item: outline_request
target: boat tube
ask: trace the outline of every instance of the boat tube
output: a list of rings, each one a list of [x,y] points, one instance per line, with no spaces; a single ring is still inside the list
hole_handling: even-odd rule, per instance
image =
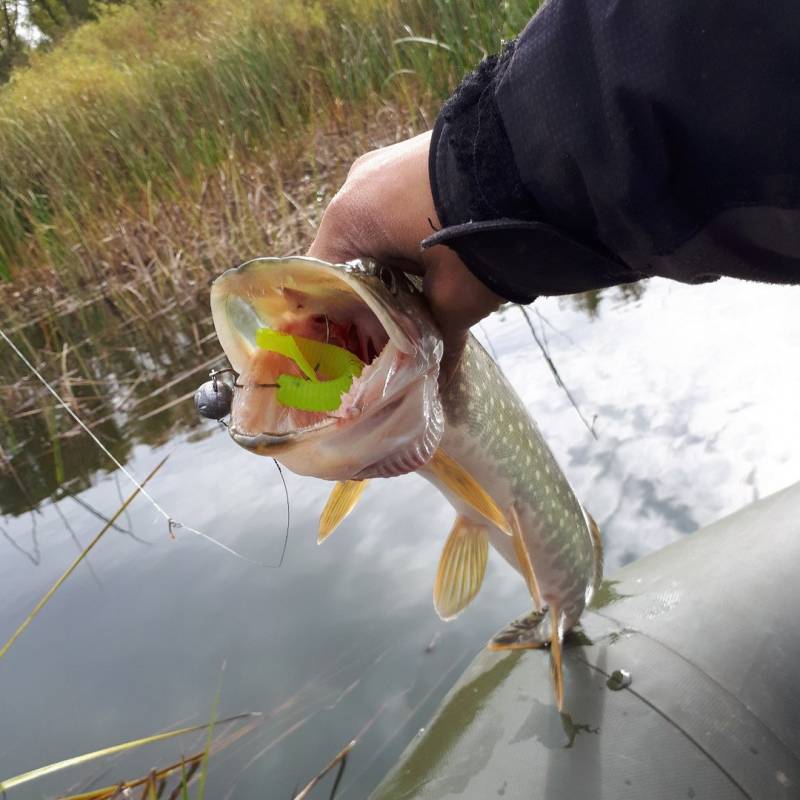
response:
[[[446,800],[453,798],[517,800],[689,800],[800,799],[800,488],[799,483],[746,508],[616,572],[605,583],[594,607],[585,613],[580,630],[568,634],[564,650],[565,706],[561,715],[553,702],[547,650],[480,653],[372,796],[372,800]]]

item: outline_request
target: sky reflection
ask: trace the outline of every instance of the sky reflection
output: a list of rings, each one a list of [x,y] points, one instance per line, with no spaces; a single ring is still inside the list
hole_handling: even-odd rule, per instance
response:
[[[210,796],[250,797],[270,786],[270,796],[287,797],[359,731],[364,732],[345,773],[343,798],[364,798],[468,662],[495,630],[527,609],[522,580],[493,553],[481,595],[458,620],[444,625],[436,617],[430,600],[436,564],[455,513],[429,484],[415,476],[370,484],[358,508],[322,547],[315,545],[317,519],[331,485],[287,473],[292,523],[285,562],[279,570],[256,566],[180,529],[172,540],[161,517],[139,498],[119,523],[127,532],[111,531],[0,663],[0,778],[67,756],[208,716],[223,660],[227,661],[220,712],[273,711],[263,727],[220,758],[211,771]],[[556,366],[597,436],[593,439],[550,373],[519,309],[512,307],[484,322],[477,332],[496,352],[500,365],[522,396],[581,499],[603,529],[609,571],[800,478],[797,354],[800,350],[800,288],[772,287],[728,281],[694,287],[653,280],[642,290],[611,290],[593,298],[538,300],[529,313]],[[128,467],[141,478],[168,452],[171,458],[152,485],[152,493],[174,518],[210,534],[254,560],[276,563],[286,530],[283,486],[271,461],[247,454],[210,424],[155,446],[132,444]],[[9,634],[102,524],[86,507],[110,516],[131,487],[100,472],[94,485],[30,514],[0,517],[0,583],[3,587],[0,640]],[[133,777],[192,749],[184,742],[115,761],[114,777]],[[56,793],[92,771],[44,780],[35,788]]]

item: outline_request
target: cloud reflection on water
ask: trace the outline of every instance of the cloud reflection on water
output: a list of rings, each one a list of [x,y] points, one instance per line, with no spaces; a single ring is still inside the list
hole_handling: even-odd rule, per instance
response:
[[[369,721],[376,720],[353,755],[345,780],[345,798],[364,797],[448,687],[459,667],[496,629],[526,608],[523,581],[493,554],[483,590],[470,609],[450,625],[439,622],[431,606],[432,577],[454,513],[431,486],[416,476],[373,483],[352,515],[322,547],[316,545],[316,527],[330,484],[287,474],[292,518],[286,561],[278,571],[254,567],[179,529],[174,542],[151,507],[137,499],[125,524],[152,547],[111,531],[89,558],[102,586],[80,569],[3,660],[1,673],[4,728],[15,733],[0,740],[0,774],[7,774],[207,714],[223,657],[228,661],[220,713],[272,709],[298,693],[296,716],[281,718],[252,741],[244,741],[211,779],[226,789],[243,765],[264,752],[240,777],[236,796],[249,797],[268,784],[275,796],[287,796]],[[501,366],[522,396],[580,497],[603,528],[610,570],[800,478],[797,354],[800,350],[799,290],[726,281],[697,287],[651,281],[644,292],[611,290],[588,300],[537,300],[532,320],[543,329],[552,359],[598,436],[593,440],[554,381],[517,308],[483,322],[478,337],[488,336]],[[167,451],[173,454],[151,491],[175,518],[206,531],[253,558],[273,562],[279,557],[285,526],[284,490],[273,465],[234,446],[222,431],[206,437],[186,433],[159,447],[133,446],[129,466],[140,477]],[[42,556],[38,567],[1,539],[0,579],[4,588],[0,630],[8,633],[75,555],[75,546],[58,512],[44,504],[35,525]],[[105,515],[120,504],[113,479],[105,477],[79,497]],[[102,523],[67,497],[58,509],[84,540]],[[4,532],[27,551],[32,546],[30,517],[0,519]],[[123,765],[127,776],[169,760],[171,753],[133,755]],[[310,720],[267,752],[264,748],[305,714]],[[425,649],[439,635],[432,653]]]

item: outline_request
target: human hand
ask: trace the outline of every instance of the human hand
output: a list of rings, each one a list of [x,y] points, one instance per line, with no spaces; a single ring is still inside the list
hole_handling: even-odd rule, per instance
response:
[[[406,272],[423,276],[423,291],[443,338],[444,348],[440,379],[443,385],[451,378],[461,358],[470,326],[498,308],[503,300],[474,276],[455,252],[441,244],[422,251],[419,242],[441,225],[434,207],[428,172],[428,156],[431,134],[427,132],[407,140],[365,154],[354,162],[344,183],[325,211],[315,239],[307,255],[333,262],[344,262],[355,258],[368,257]]]

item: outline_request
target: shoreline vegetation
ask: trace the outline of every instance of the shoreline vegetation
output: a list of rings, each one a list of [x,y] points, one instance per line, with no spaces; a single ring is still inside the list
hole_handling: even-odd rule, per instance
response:
[[[311,241],[319,217],[355,158],[366,150],[404,138],[430,126],[439,107],[464,74],[524,26],[537,0],[228,0],[131,0],[130,4],[110,5],[98,21],[85,23],[49,49],[31,53],[30,66],[16,69],[0,93],[0,324],[6,356],[0,386],[0,516],[31,515],[30,545],[0,532],[14,549],[36,566],[41,560],[36,518],[42,506],[69,498],[106,524],[85,548],[63,514],[61,519],[81,552],[0,649],[0,659],[105,532],[116,524],[128,501],[110,518],[80,497],[97,474],[111,470],[108,460],[8,345],[18,349],[121,462],[127,462],[136,444],[158,445],[185,429],[205,437],[189,400],[202,373],[222,362],[208,310],[208,281],[226,268],[255,256],[300,253]],[[262,724],[256,718],[214,737],[217,720],[218,690],[203,749],[166,767],[167,757],[153,757],[162,766],[143,777],[71,796],[87,799],[115,796],[172,797],[203,797],[209,757]],[[195,728],[146,737],[59,761],[5,780],[4,789]],[[330,794],[335,794],[350,744],[294,797],[306,797],[330,770],[338,769]],[[274,711],[276,719],[300,696],[300,692]]]
[[[314,224],[353,158],[368,148],[398,139],[431,125],[437,109],[463,75],[524,25],[537,4],[528,0],[496,4],[490,0],[205,0],[167,0],[117,6],[98,21],[84,24],[51,51],[33,55],[30,67],[18,70],[0,92],[0,274],[5,279],[0,291],[35,303],[35,289],[68,306],[132,281],[151,289],[155,299],[175,288],[184,293],[193,283],[250,256],[297,251],[309,241]]]
[[[467,72],[525,26],[538,0],[224,0],[131,0],[67,35],[48,51],[31,53],[30,66],[18,69],[0,90],[0,328],[121,459],[134,441],[159,442],[193,422],[190,395],[201,373],[220,360],[207,306],[209,281],[223,270],[255,256],[300,254],[311,241],[320,215],[358,154],[430,128],[440,105]],[[5,509],[19,514],[65,486],[76,491],[101,464],[70,419],[4,342],[7,350],[0,387],[0,498]],[[79,483],[64,480],[78,468]]]
[[[0,661],[65,582],[110,529],[134,537],[130,518],[117,525],[136,493],[123,500],[111,517],[81,496],[100,473],[115,474],[107,457],[12,351],[16,347],[117,459],[127,464],[137,444],[159,446],[182,431],[195,440],[208,436],[189,401],[204,371],[223,362],[208,310],[208,281],[226,268],[256,256],[301,253],[311,240],[320,215],[357,155],[431,127],[438,108],[464,74],[526,24],[538,0],[246,0],[132,0],[69,34],[50,51],[32,54],[30,67],[18,70],[0,92],[0,321],[6,354],[0,388],[0,518],[30,515],[30,536],[14,538],[0,525],[0,534],[16,552],[38,567],[49,544],[38,540],[37,515],[52,503],[79,554],[0,646]],[[117,796],[204,798],[209,760],[252,733],[258,750],[238,774],[316,716],[305,708],[320,693],[320,708],[334,708],[358,681],[341,691],[330,678],[355,664],[338,663],[269,710],[218,719],[221,679],[208,722],[122,742],[0,779],[0,791],[175,737],[205,731],[205,744],[186,742],[180,761],[156,754],[147,775],[112,762],[114,785],[91,789],[101,773],[83,775],[70,791],[72,800],[109,800]],[[292,797],[306,799],[325,778],[334,797],[351,747],[379,718],[388,700],[325,767],[309,766],[310,781]],[[105,524],[85,546],[58,505],[66,498]],[[466,663],[459,660],[412,709],[408,719]],[[585,310],[596,314],[600,294],[593,293]],[[146,485],[163,461],[141,483]]]

